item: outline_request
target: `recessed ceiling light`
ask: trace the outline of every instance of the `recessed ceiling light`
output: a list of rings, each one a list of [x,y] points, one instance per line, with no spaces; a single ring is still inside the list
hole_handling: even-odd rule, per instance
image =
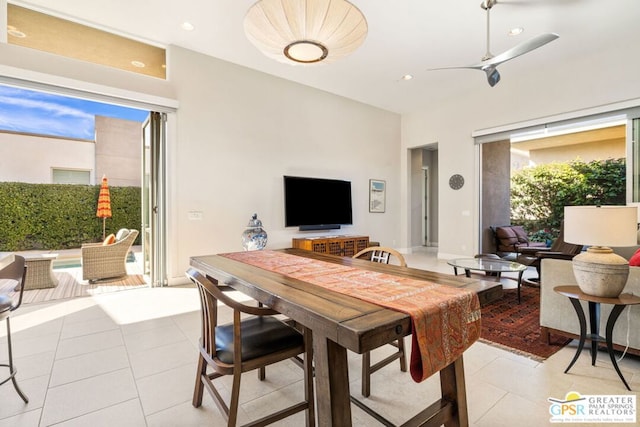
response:
[[[16,27],[12,26],[8,26],[7,29],[7,33],[11,36],[18,38],[25,38],[26,36],[26,34],[18,30]]]
[[[135,61],[131,61],[131,63],[134,67],[143,68],[145,67],[145,63],[144,63],[140,61],[134,60]]]
[[[187,31],[193,31],[195,29],[194,25],[189,22],[185,22],[182,24],[182,28]]]
[[[522,27],[517,27],[510,29],[508,33],[511,36],[513,36],[521,34],[524,30]]]
[[[410,74],[406,74],[401,77],[401,80],[406,81],[413,79],[413,76]]]

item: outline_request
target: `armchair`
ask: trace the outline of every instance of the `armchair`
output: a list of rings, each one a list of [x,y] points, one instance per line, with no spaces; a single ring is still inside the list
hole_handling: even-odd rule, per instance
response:
[[[138,235],[138,230],[130,230],[128,234],[121,240],[111,244],[95,243],[83,244],[81,249],[82,257],[82,274],[83,280],[87,280],[91,283],[101,279],[106,279],[119,277],[127,275],[126,264],[126,258],[131,247]]]
[[[568,260],[571,260],[582,251],[583,245],[567,243],[564,239],[564,223],[561,223],[560,233],[558,237],[549,248],[522,248],[516,260],[518,262],[522,264],[535,267],[538,273],[538,278],[529,278],[528,281],[536,283],[540,281],[541,262],[544,258]]]
[[[516,225],[508,225],[504,226],[500,226],[490,227],[494,234],[496,246],[496,253],[501,257],[506,257],[513,253],[518,254],[523,251],[527,251],[533,248],[539,250],[546,248],[546,244],[541,242],[533,242],[529,241],[528,235],[522,226]]]

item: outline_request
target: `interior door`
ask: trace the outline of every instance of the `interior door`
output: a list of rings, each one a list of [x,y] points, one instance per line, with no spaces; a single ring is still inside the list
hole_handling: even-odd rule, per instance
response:
[[[143,235],[142,243],[143,249],[144,271],[148,276],[152,287],[167,286],[166,259],[166,145],[166,113],[151,112],[143,125],[143,158],[142,221],[141,228]]]

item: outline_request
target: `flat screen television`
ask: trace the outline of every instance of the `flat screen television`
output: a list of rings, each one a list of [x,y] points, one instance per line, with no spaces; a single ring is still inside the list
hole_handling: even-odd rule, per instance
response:
[[[341,225],[352,225],[352,212],[351,181],[305,177],[284,176],[285,227],[297,226],[301,230],[316,230],[339,229]]]

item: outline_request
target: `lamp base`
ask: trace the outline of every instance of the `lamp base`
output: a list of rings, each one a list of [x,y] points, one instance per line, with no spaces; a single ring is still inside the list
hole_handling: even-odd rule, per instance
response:
[[[607,247],[590,247],[584,252],[574,257],[572,262],[573,266],[574,275],[581,291],[589,295],[601,297],[618,297],[626,285],[629,273],[629,265],[626,259],[614,253],[613,250]]]

